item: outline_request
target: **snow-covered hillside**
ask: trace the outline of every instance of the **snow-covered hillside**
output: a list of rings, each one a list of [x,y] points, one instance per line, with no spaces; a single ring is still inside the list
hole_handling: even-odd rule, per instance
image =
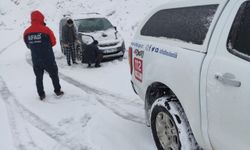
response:
[[[122,62],[117,60],[109,62],[103,63],[101,68],[87,69],[85,64],[72,65],[71,67],[67,66],[65,56],[61,54],[59,44],[54,49],[59,70],[62,88],[66,92],[64,96],[58,99],[54,94],[50,78],[45,73],[44,78],[44,83],[47,96],[45,102],[39,101],[36,91],[35,82],[35,78],[30,61],[30,53],[24,44],[22,37],[23,31],[30,23],[30,12],[37,9],[44,13],[48,26],[52,29],[58,38],[58,31],[59,21],[64,13],[75,15],[87,12],[98,12],[108,17],[120,31],[128,45],[135,31],[141,20],[150,10],[156,6],[166,2],[163,0],[1,0],[0,4],[0,110],[0,149],[7,150],[155,150],[153,139],[150,132],[150,128],[147,128],[144,123],[144,103],[134,93],[130,84],[130,76],[128,62],[125,58]]]
[[[147,13],[155,7],[161,4],[166,3],[167,0],[0,0],[0,30],[7,29],[12,30],[10,29],[18,28],[21,30],[29,24],[30,20],[30,15],[31,11],[38,9],[44,13],[48,26],[54,29],[56,35],[58,36],[58,28],[59,20],[62,18],[63,14],[70,14],[74,16],[82,13],[95,12],[101,13],[103,15],[108,17],[112,22],[120,30],[126,41],[128,44],[133,34],[140,22]]]

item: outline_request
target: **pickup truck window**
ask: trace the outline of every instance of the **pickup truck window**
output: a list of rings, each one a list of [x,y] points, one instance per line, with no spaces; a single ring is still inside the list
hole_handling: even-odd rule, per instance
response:
[[[228,50],[233,54],[243,59],[250,61],[250,2],[248,1],[243,3],[238,11],[232,26],[229,35],[227,45]]]
[[[144,26],[141,31],[141,35],[145,36],[158,37],[162,37],[171,39],[180,40],[186,42],[195,44],[202,45],[206,37],[208,30],[213,19],[215,13],[217,9],[218,5],[206,5],[204,6],[199,6],[179,8],[161,10],[156,13],[148,20]]]

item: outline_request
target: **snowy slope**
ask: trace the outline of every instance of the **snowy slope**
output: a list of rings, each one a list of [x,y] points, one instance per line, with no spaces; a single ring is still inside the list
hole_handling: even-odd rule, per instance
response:
[[[10,150],[14,149],[14,143],[12,137],[12,136],[10,128],[9,121],[8,117],[9,117],[7,113],[7,108],[6,110],[5,105],[3,100],[0,96],[0,116],[1,120],[0,129],[1,132],[0,132],[2,136],[0,136],[0,143],[1,147],[5,147],[3,148]]]
[[[58,23],[63,14],[67,13],[76,14],[83,12],[99,12],[107,16],[118,28],[125,39],[128,45],[140,21],[150,9],[166,1],[160,0],[1,0],[0,3],[0,105],[0,149],[9,150],[15,149],[20,150],[83,150],[155,150],[154,143],[149,129],[144,125],[144,117],[143,102],[134,94],[130,84],[130,76],[127,60],[102,63],[103,67],[96,69],[86,69],[86,65],[80,64],[67,67],[65,57],[60,53],[60,49],[58,43],[54,50],[59,68],[62,87],[65,92],[64,96],[58,99],[54,94],[50,79],[47,74],[44,77],[44,83],[47,96],[46,102],[39,101],[36,92],[35,83],[35,79],[32,68],[30,64],[30,53],[22,41],[22,34],[24,30],[29,24],[31,11],[37,9],[41,10],[44,14],[48,25],[55,33],[58,37]]]
[[[23,42],[19,41],[0,55],[0,96],[5,105],[5,109],[1,109],[3,115],[8,116],[8,123],[6,117],[0,119],[6,123],[7,128],[9,123],[10,129],[2,132],[0,128],[1,133],[0,137],[4,138],[11,133],[13,138],[9,143],[13,140],[13,145],[0,145],[4,149],[10,149],[8,146],[18,149],[28,149],[26,150],[41,149],[46,150],[53,149],[60,150],[64,149],[79,150],[83,149],[90,150],[117,150],[117,146],[121,150],[153,150],[154,146],[150,131],[144,124],[143,103],[137,99],[131,100],[123,97],[115,93],[111,93],[103,91],[99,91],[88,86],[76,78],[64,75],[64,68],[58,69],[61,73],[61,82],[65,95],[59,99],[53,94],[53,89],[48,74],[44,78],[46,94],[47,94],[46,102],[40,102],[37,96],[34,82],[35,82],[32,68],[26,60],[27,58],[26,54],[27,50],[24,46]],[[79,67],[86,68],[83,64],[73,68],[72,72],[79,72]],[[94,83],[95,74],[92,74],[92,80]],[[13,56],[13,51],[17,54]],[[107,69],[110,69],[110,65]]]
[[[112,22],[120,31],[128,44],[136,28],[139,24],[141,20],[151,9],[159,5],[168,2],[165,0],[2,0],[0,3],[0,30],[5,29],[9,29],[9,30],[17,28],[22,29],[28,25],[30,21],[30,12],[37,9],[42,11],[46,17],[46,21],[56,34],[58,37],[58,26],[60,18],[62,18],[63,14],[68,14],[77,15],[81,13],[92,12],[98,12],[109,18]]]

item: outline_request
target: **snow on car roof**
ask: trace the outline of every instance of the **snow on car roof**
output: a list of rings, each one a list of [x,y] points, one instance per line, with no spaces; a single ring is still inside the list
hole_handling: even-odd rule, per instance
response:
[[[79,14],[71,17],[75,20],[81,19],[92,18],[106,18],[104,16],[98,13],[81,13],[83,14]]]
[[[208,0],[204,1],[196,0],[188,0],[190,1],[182,0],[177,0],[179,1],[173,1],[167,2],[167,3],[162,5],[157,8],[155,8],[155,10],[164,9],[178,8],[183,7],[197,6],[202,5],[220,4],[224,4],[228,1],[230,0]]]

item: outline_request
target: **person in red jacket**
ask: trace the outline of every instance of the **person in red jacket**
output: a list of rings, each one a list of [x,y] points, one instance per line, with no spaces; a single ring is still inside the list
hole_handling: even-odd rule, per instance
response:
[[[23,36],[26,45],[31,51],[33,66],[34,73],[36,77],[36,81],[37,91],[41,101],[42,100],[46,97],[44,90],[43,83],[43,77],[44,71],[47,71],[52,81],[54,87],[54,91],[57,96],[63,95],[64,93],[65,92],[61,91],[61,87],[59,82],[58,69],[55,59],[54,53],[52,47],[56,45],[56,39],[53,32],[47,27],[44,21],[44,15],[39,11],[33,11],[31,14],[31,26],[26,29]]]

